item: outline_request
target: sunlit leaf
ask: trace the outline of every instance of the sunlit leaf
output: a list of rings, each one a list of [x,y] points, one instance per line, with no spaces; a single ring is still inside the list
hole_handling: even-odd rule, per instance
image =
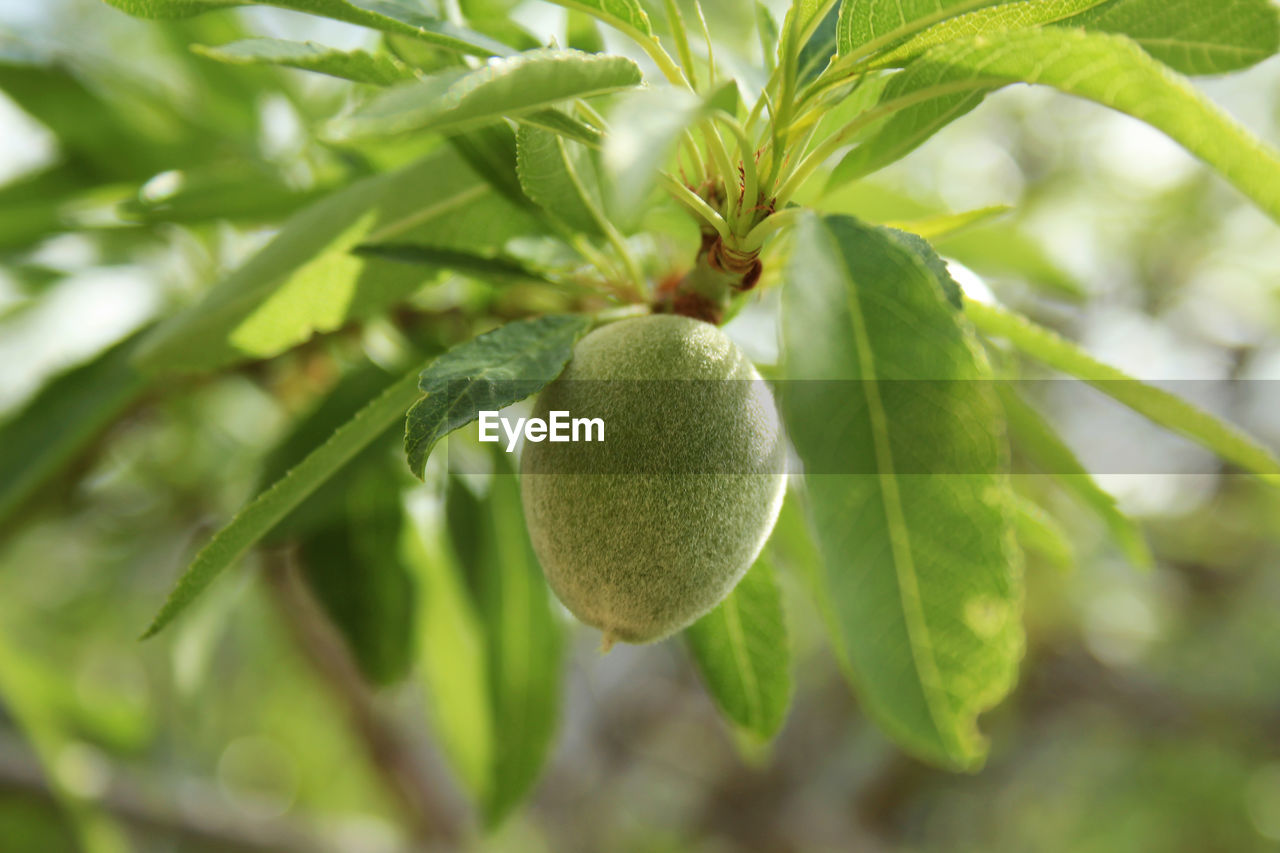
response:
[[[641,72],[633,61],[622,57],[567,50],[534,50],[504,59],[494,59],[480,69],[445,69],[419,81],[400,84],[374,97],[337,125],[339,136],[357,137],[473,127],[505,117],[514,117],[538,112],[567,99],[591,97],[635,86],[641,82]]]
[[[986,749],[976,717],[1002,699],[1011,687],[1022,651],[1021,570],[1012,535],[1012,496],[1004,471],[1006,454],[999,405],[987,381],[990,372],[950,295],[955,287],[920,238],[865,226],[847,217],[811,217],[798,226],[781,305],[785,373],[781,402],[790,437],[805,466],[808,501],[824,562],[819,591],[833,613],[837,643],[867,712],[907,750],[942,765],[970,769],[982,763]]]
[[[278,65],[316,72],[357,82],[385,86],[415,78],[413,70],[386,53],[371,53],[361,50],[344,51],[309,42],[297,42],[277,39],[255,38],[218,46],[193,45],[192,50],[205,57],[230,64],[253,65],[259,64]]]
[[[1160,388],[1147,384],[1093,358],[1077,345],[1021,316],[992,305],[966,300],[965,313],[979,330],[992,337],[1005,339],[1025,354],[1055,369],[1084,381],[1159,425],[1193,440],[1230,462],[1272,484],[1280,486],[1280,462],[1275,453],[1236,427]]]
[[[158,328],[139,354],[141,367],[149,371],[166,372],[208,370],[243,359],[274,356],[320,332],[332,331],[352,320],[370,317],[411,294],[433,275],[429,269],[351,253],[358,244],[389,242],[418,244],[461,251],[494,252],[511,236],[540,230],[531,218],[495,193],[453,150],[442,150],[404,169],[358,181],[294,215],[265,247],[185,311]]]
[[[1087,29],[1127,35],[1157,59],[1179,71],[1191,74],[1214,74],[1249,67],[1275,54],[1280,46],[1280,11],[1271,0],[1111,0],[1064,22],[1067,26],[1081,26]]]
[[[267,5],[313,14],[394,34],[408,36],[464,53],[485,56],[510,54],[510,48],[497,41],[426,14],[415,4],[401,0],[265,0],[256,4],[249,0],[104,0],[110,4],[137,17],[167,19],[188,17],[221,8],[248,5]]]
[[[840,56],[856,52],[868,53],[908,37],[937,23],[984,6],[996,4],[1001,0],[841,0],[837,31],[837,45]]]
[[[927,217],[899,222],[891,221],[883,224],[889,227],[914,233],[932,242],[955,236],[971,228],[1002,216],[1012,209],[1007,205],[996,205],[953,214],[939,214]]]
[[[1075,558],[1071,542],[1066,532],[1057,521],[1036,503],[1026,498],[1019,498],[1016,504],[1015,525],[1018,542],[1026,550],[1034,553],[1060,571],[1068,571],[1073,567]]]
[[[900,159],[916,149],[944,127],[975,109],[985,97],[987,90],[942,95],[908,105],[867,131],[860,142],[832,169],[826,187],[830,189],[868,175]]]
[[[1114,497],[1102,489],[1084,467],[1075,454],[1043,416],[1004,382],[998,388],[1011,435],[1020,453],[1047,476],[1052,476],[1068,493],[1098,516],[1121,551],[1134,566],[1146,569],[1153,567],[1154,561],[1139,525],[1120,510]]]
[[[1108,0],[1021,0],[1017,2],[1001,2],[948,18],[934,25],[875,57],[872,66],[899,66],[935,45],[981,35],[994,36],[1011,31],[1054,24],[1110,1]]]
[[[934,47],[912,62],[886,85],[880,104],[907,107],[935,97],[945,104],[967,92],[973,98],[985,91],[1019,81],[1042,84],[1103,104],[1153,125],[1211,166],[1274,218],[1280,219],[1280,158],[1208,100],[1185,80],[1159,63],[1126,37],[1056,28],[1006,33],[998,39],[980,37]],[[917,141],[924,123],[914,120],[889,132],[895,136],[884,143]]]

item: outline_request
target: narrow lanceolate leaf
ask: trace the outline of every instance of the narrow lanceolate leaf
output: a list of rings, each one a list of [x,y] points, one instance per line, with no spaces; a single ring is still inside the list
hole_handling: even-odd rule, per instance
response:
[[[976,717],[1002,699],[1010,689],[1023,648],[1021,566],[1013,539],[1012,496],[1004,471],[1007,456],[998,400],[988,381],[990,371],[955,302],[955,285],[920,238],[834,216],[804,220],[797,228],[787,282],[781,309],[785,374],[781,402],[790,437],[805,466],[808,502],[825,567],[818,584],[837,631],[834,639],[864,705],[885,730],[910,752],[947,767],[974,768],[982,762],[986,749]]]
[[[506,55],[512,53],[510,48],[488,37],[425,14],[420,9],[400,0],[264,0],[258,5],[269,5],[330,18],[394,34],[412,37],[442,47],[477,56]],[[109,4],[138,17],[164,19],[184,18],[221,8],[251,4],[251,0],[106,0]]]
[[[362,50],[344,51],[309,42],[299,42],[266,38],[253,38],[218,46],[193,45],[191,50],[205,57],[230,64],[247,65],[280,65],[324,74],[361,83],[386,86],[414,78],[413,70],[387,53],[374,54]]]
[[[907,38],[940,22],[984,6],[993,5],[1001,0],[842,0],[837,28],[837,49],[840,56],[849,54],[866,55]]]
[[[1042,415],[1006,384],[1001,383],[998,389],[1011,435],[1019,451],[1034,466],[1053,478],[1069,493],[1101,519],[1113,540],[1132,564],[1140,568],[1150,569],[1154,561],[1139,525],[1120,510],[1114,497],[1102,489],[1088,472],[1071,449]]]
[[[1110,0],[1066,21],[1064,25],[1127,35],[1158,60],[1183,73],[1196,74],[1215,74],[1249,67],[1275,54],[1280,46],[1280,11],[1271,0]]]
[[[1074,563],[1074,550],[1069,538],[1058,522],[1036,503],[1020,496],[1016,504],[1015,526],[1018,541],[1024,550],[1032,552],[1059,571],[1069,571]]]
[[[598,149],[601,145],[603,137],[599,130],[559,110],[547,109],[521,116],[517,119],[520,124],[548,131],[563,137]]]
[[[521,185],[528,197],[545,210],[571,227],[588,234],[598,235],[602,233],[601,223],[603,202],[595,163],[588,152],[580,146],[548,131],[526,126],[517,131],[518,172]]]
[[[279,522],[401,416],[417,396],[416,370],[393,384],[274,484],[251,501],[198,553],[143,636],[153,636],[165,627],[198,597],[217,575],[241,558]]]
[[[557,722],[564,643],[563,628],[554,615],[549,592],[526,531],[516,475],[502,468],[492,479],[476,523],[479,543],[474,564],[465,568],[474,576],[476,601],[487,641],[489,682],[496,735],[492,769],[480,799],[486,823],[492,827],[502,820],[524,799],[541,773]]]
[[[973,110],[982,102],[989,90],[979,90],[945,94],[906,106],[868,132],[860,143],[847,154],[832,171],[827,182],[828,190],[868,175],[902,158],[925,142],[944,127]]]
[[[359,243],[407,243],[494,255],[511,236],[539,231],[539,225],[526,213],[496,193],[467,164],[457,152],[445,148],[402,170],[358,181],[292,216],[271,242],[186,311],[158,327],[139,353],[139,364],[148,372],[208,371],[242,359],[271,357],[322,332],[332,331],[349,322],[374,315],[414,292],[436,273],[431,269],[350,252]]]
[[[899,66],[935,45],[979,35],[993,35],[1010,31],[1054,24],[1110,1],[1108,0],[1020,0],[981,8],[942,21],[934,25],[875,57],[871,67],[886,67]]]
[[[303,579],[343,637],[361,671],[372,684],[388,684],[405,676],[413,658],[414,611],[411,578],[398,549],[404,523],[400,495],[405,477],[394,453],[400,425],[394,421],[373,441],[325,481],[272,529],[263,542],[295,541],[298,545]],[[265,458],[260,478],[263,488],[269,488],[398,378],[367,362],[345,374],[312,411],[301,417]]]
[[[1269,0],[1020,0],[980,9],[943,21],[874,58],[873,67],[900,65],[934,45],[978,35],[991,35],[1039,26],[1058,25],[1129,36],[1160,61],[1183,73],[1199,74],[1221,73],[1248,67],[1274,54],[1280,44],[1280,15]]]
[[[952,214],[941,214],[900,222],[887,222],[883,224],[891,228],[909,231],[932,242],[938,240],[952,237],[969,229],[998,218],[1009,212],[1012,208],[1007,205],[995,205],[991,206]]]
[[[790,651],[781,599],[773,569],[765,559],[760,558],[723,602],[684,632],[704,683],[722,713],[740,729],[757,739],[766,740],[774,736],[784,721],[790,700],[792,685]]]
[[[635,86],[641,82],[641,69],[632,61],[622,57],[567,50],[542,49],[492,61],[480,69],[448,68],[419,81],[402,84],[376,96],[337,126],[339,136],[360,137],[475,127],[505,117],[516,117],[538,112],[567,99],[591,97]]]
[[[414,506],[401,542],[403,557],[413,573],[417,595],[417,628],[419,667],[434,733],[463,787],[474,796],[488,787],[499,736],[494,727],[490,688],[488,642],[474,598],[468,590],[464,574],[447,545],[442,515],[437,506]]]
[[[145,378],[130,364],[140,336],[134,335],[88,362],[58,377],[43,389],[21,410],[0,426],[0,523],[25,504],[38,489],[65,468],[85,446],[139,397],[146,385]]]
[[[1216,170],[1275,219],[1280,219],[1280,157],[1210,102],[1186,80],[1152,58],[1128,38],[1052,27],[1004,34],[997,38],[979,37],[934,47],[912,62],[887,85],[880,104],[907,106],[932,97],[955,96],[965,92],[980,92],[1019,81],[1047,85],[1131,115],[1164,132]]]
[[[315,531],[300,541],[299,556],[306,583],[344,639],[364,677],[377,686],[397,682],[407,674],[414,660],[414,618],[412,579],[398,552],[404,519],[399,495],[403,473],[390,454],[354,471],[342,496],[343,512],[336,522]]]
[[[966,300],[965,313],[982,332],[993,337],[1003,338],[1029,356],[1055,369],[1086,382],[1159,425],[1193,440],[1230,462],[1268,482],[1280,486],[1280,461],[1274,452],[1232,425],[1172,394],[1134,378],[1120,370],[1098,361],[1067,339],[1018,315],[992,305]]]
[[[436,360],[420,374],[419,387],[424,396],[411,409],[406,422],[405,451],[410,470],[418,477],[422,477],[428,455],[438,440],[454,430],[475,420],[480,410],[499,410],[535,393],[557,376],[570,358],[574,344],[591,325],[590,318],[574,315],[552,315],[510,323],[454,348]]]
[[[491,283],[515,281],[549,281],[543,274],[515,259],[499,256],[491,256],[411,244],[371,244],[354,247],[353,252],[359,255],[378,257],[403,263],[424,265],[436,269],[445,269],[470,276]]]

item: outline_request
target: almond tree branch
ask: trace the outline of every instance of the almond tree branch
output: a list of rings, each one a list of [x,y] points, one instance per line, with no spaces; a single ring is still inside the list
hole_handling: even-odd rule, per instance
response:
[[[433,844],[442,849],[452,849],[459,840],[462,825],[458,810],[443,793],[437,783],[419,763],[406,738],[376,705],[370,690],[357,668],[346,647],[318,606],[299,574],[295,553],[289,550],[268,555],[265,579],[283,620],[303,652],[338,703],[371,768],[382,780],[386,789],[401,809],[417,844]]]

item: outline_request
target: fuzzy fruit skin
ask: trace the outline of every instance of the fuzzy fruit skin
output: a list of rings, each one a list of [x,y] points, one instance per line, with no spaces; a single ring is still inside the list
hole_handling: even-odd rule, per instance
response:
[[[652,643],[689,625],[726,597],[757,557],[776,520],[785,488],[785,444],[771,394],[746,356],[717,327],[680,315],[654,315],[620,321],[597,329],[581,340],[563,374],[540,394],[533,415],[546,418],[551,410],[566,410],[574,417],[601,417],[606,425],[604,443],[525,443],[521,467],[522,500],[532,543],[552,590],[577,618],[605,632],[605,642]],[[628,380],[703,380],[690,382]]]

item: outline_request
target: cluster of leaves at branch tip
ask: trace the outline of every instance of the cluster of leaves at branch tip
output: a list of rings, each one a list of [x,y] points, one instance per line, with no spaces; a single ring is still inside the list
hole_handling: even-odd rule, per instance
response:
[[[560,409],[604,419],[608,431],[603,445],[543,442],[526,445],[522,461],[522,498],[532,543],[551,587],[567,608],[583,621],[603,631],[606,650],[616,640],[641,644],[659,640],[693,623],[727,596],[755,560],[773,528],[785,490],[785,445],[770,392],[744,353],[717,327],[683,316],[655,315],[625,320],[602,327],[581,339],[564,374],[541,393],[534,411],[538,417]],[[589,446],[599,467],[586,471],[574,457]]]

